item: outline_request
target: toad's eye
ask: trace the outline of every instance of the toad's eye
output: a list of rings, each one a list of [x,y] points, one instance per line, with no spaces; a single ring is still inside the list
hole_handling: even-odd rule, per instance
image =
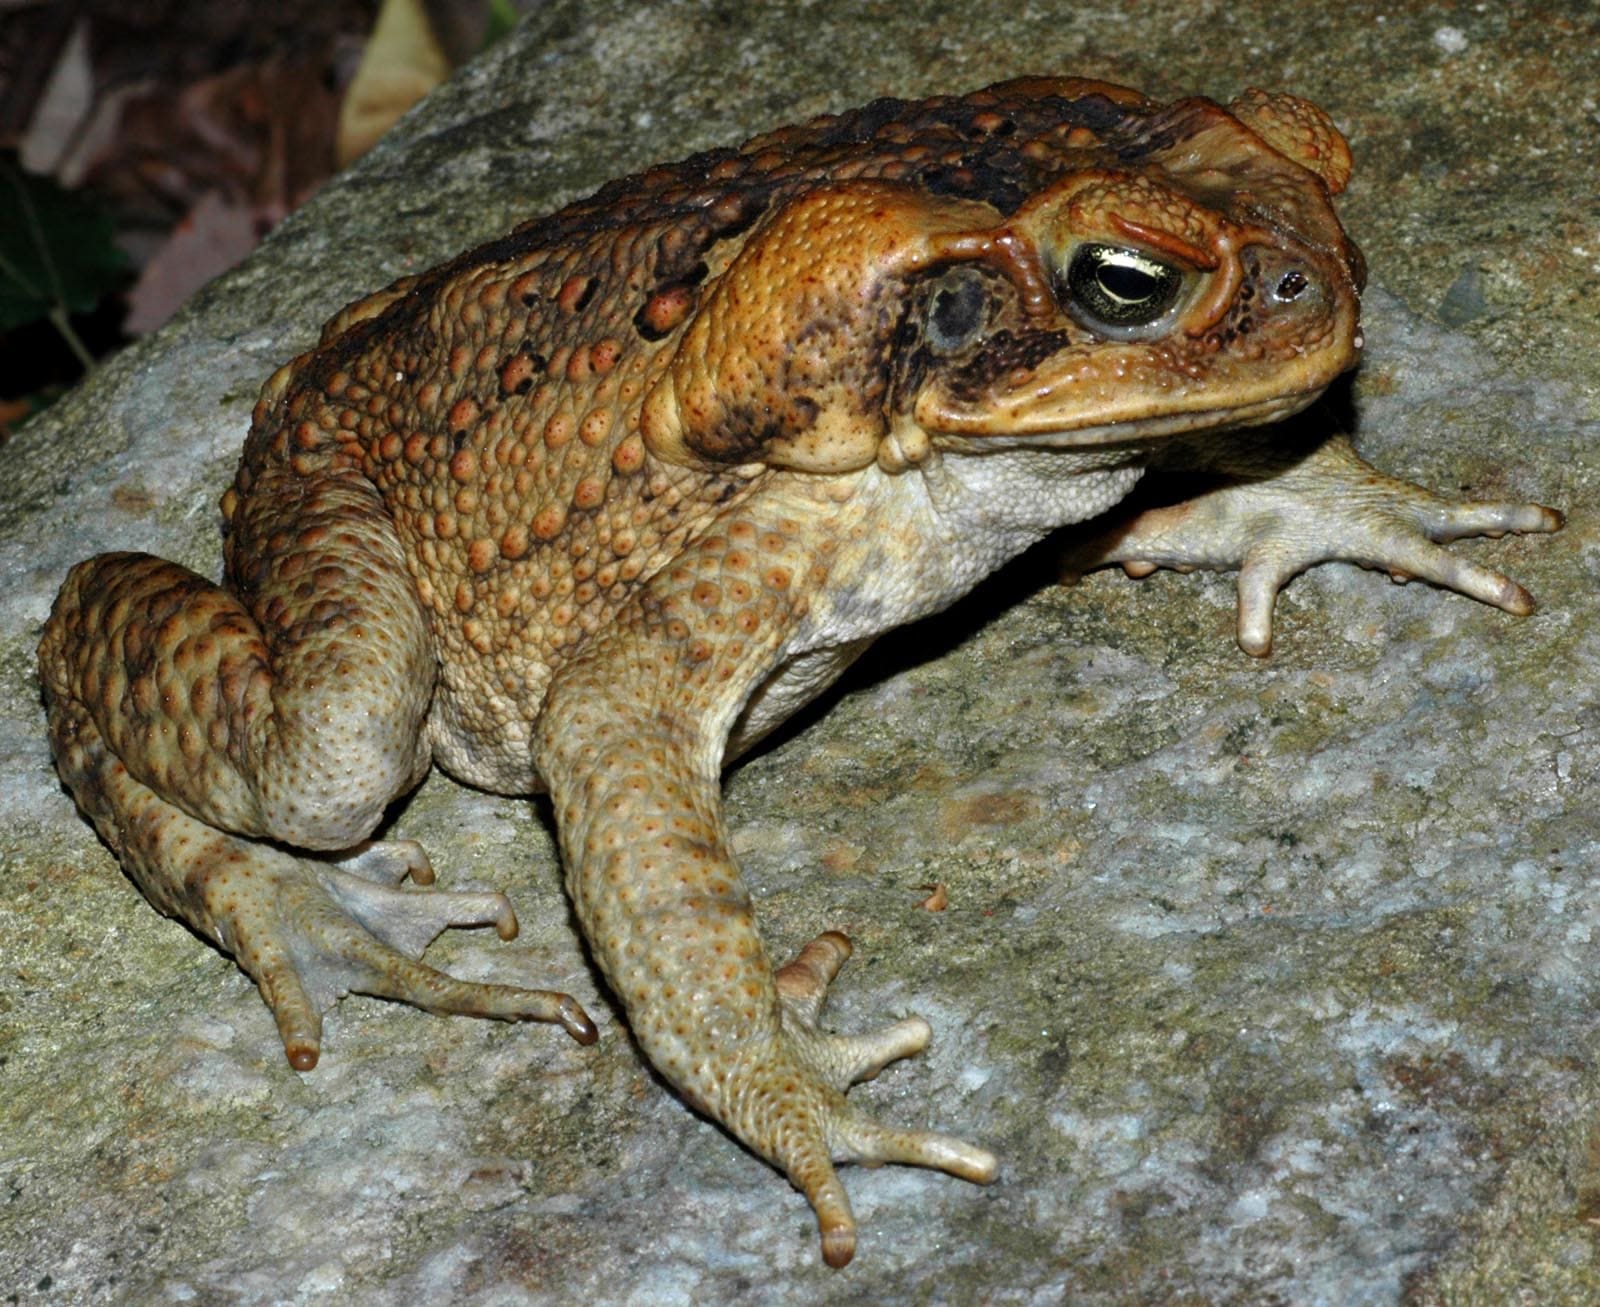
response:
[[[942,355],[957,353],[973,342],[987,324],[989,295],[982,276],[971,268],[958,267],[942,275],[933,285],[927,303],[924,337],[935,352]]]
[[[1161,318],[1176,300],[1185,278],[1180,270],[1139,250],[1098,243],[1083,243],[1075,249],[1066,270],[1065,287],[1071,310],[1088,324],[1118,331],[1146,326]]]

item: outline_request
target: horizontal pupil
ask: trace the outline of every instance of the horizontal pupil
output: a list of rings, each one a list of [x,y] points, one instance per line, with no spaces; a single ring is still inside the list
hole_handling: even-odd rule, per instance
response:
[[[1149,299],[1157,290],[1156,280],[1148,274],[1125,264],[1108,263],[1101,265],[1098,271],[1098,280],[1105,291],[1118,300],[1137,302]]]

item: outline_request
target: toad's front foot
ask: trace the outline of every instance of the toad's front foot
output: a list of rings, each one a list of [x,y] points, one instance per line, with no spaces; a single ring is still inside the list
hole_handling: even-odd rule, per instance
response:
[[[847,1195],[835,1172],[834,1162],[895,1163],[935,1168],[984,1185],[996,1179],[999,1164],[990,1152],[946,1135],[884,1126],[849,1104],[844,1093],[852,1084],[872,1078],[888,1063],[921,1051],[932,1037],[928,1023],[914,1016],[867,1035],[843,1036],[821,1031],[816,1022],[829,985],[852,950],[846,936],[829,931],[808,944],[793,961],[776,973],[782,1025],[772,1036],[735,1051],[719,1079],[719,1103],[709,1106],[740,1138],[781,1168],[812,1205],[819,1225],[824,1261],[837,1268],[849,1262],[855,1252],[856,1227]]]
[[[418,883],[432,883],[433,871],[420,847],[408,841],[373,843],[337,862],[292,856],[271,846],[226,840],[231,850],[190,871],[188,884],[198,893],[218,939],[256,983],[274,1015],[289,1063],[301,1072],[314,1068],[319,1058],[323,1012],[346,993],[357,992],[404,1001],[434,1013],[559,1023],[582,1044],[595,1043],[597,1030],[576,1000],[563,993],[457,980],[417,960],[430,942],[447,927],[494,925],[503,940],[515,937],[518,925],[509,901],[500,893],[405,890],[397,884],[408,872]]]
[[[1070,547],[1063,563],[1069,574],[1120,562],[1131,576],[1146,576],[1161,567],[1239,569],[1237,639],[1245,652],[1261,657],[1270,651],[1275,596],[1291,578],[1319,562],[1340,560],[1386,571],[1398,582],[1418,577],[1521,616],[1534,610],[1532,595],[1510,578],[1439,547],[1467,536],[1556,531],[1564,523],[1560,512],[1532,503],[1455,501],[1380,472],[1359,458],[1345,438],[1335,437],[1308,453],[1255,446],[1252,460],[1221,470],[1223,483],[1185,502],[1150,508]]]

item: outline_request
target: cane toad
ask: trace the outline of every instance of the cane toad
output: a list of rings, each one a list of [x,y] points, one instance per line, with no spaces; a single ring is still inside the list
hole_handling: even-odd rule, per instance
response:
[[[1197,472],[1198,499],[1138,516],[1079,550],[1079,565],[1240,567],[1239,642],[1266,653],[1276,590],[1310,564],[1337,557],[1428,579],[1518,614],[1532,609],[1525,590],[1436,544],[1467,534],[1555,530],[1560,517],[1539,505],[1454,503],[1371,470],[1342,440],[1287,454],[1262,426],[1302,409],[1359,358],[1362,263],[1330,203],[1350,170],[1347,145],[1321,110],[1292,96],[1249,91],[1225,108],[1200,97],[1161,105],[1116,85],[1042,77],[915,103],[885,100],[641,173],[349,307],[264,387],[224,511],[227,561],[221,585],[149,555],[101,555],[67,578],[39,647],[55,757],[73,794],[149,900],[230,952],[261,988],[294,1069],[317,1064],[323,1011],[350,990],[446,1012],[556,1022],[585,1044],[597,1031],[571,996],[450,979],[418,959],[445,926],[516,923],[502,895],[417,891],[434,873],[414,843],[369,840],[387,806],[437,764],[498,793],[550,791],[570,894],[595,957],[649,1059],[685,1099],[782,1170],[813,1204],[829,1264],[850,1260],[856,1231],[834,1162],[904,1162],[990,1182],[996,1158],[960,1139],[881,1125],[846,1099],[848,1086],[926,1045],[930,1027],[915,1017],[863,1036],[826,1032],[818,1011],[850,944],[830,931],[781,968],[770,965],[728,842],[718,789],[721,766],[826,687],[877,634],[942,608],[1045,533],[1112,510],[1149,468]]]

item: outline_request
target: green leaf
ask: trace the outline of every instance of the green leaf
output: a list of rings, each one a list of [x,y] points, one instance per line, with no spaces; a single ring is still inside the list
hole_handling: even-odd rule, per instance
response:
[[[91,311],[105,295],[121,286],[127,278],[127,258],[114,242],[115,227],[110,214],[86,194],[64,190],[48,177],[27,173],[8,163],[0,163],[0,329],[13,328],[47,316],[62,322],[68,315]]]
[[[510,0],[490,0],[488,7],[488,21],[485,34],[480,50],[486,49],[499,41],[513,29],[519,20],[519,14]]]

